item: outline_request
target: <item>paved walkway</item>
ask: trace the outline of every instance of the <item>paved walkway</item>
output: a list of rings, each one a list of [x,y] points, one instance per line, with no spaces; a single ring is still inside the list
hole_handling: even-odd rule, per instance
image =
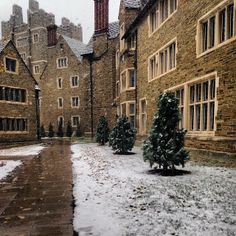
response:
[[[39,157],[33,158],[22,158],[24,164],[20,169],[19,168],[14,176],[10,178],[4,183],[0,183],[0,236],[19,236],[48,235],[46,236],[63,235],[68,236],[73,235],[73,231],[72,220],[73,216],[72,195],[72,174],[70,156],[70,145],[65,143],[53,143],[50,147],[43,150]]]

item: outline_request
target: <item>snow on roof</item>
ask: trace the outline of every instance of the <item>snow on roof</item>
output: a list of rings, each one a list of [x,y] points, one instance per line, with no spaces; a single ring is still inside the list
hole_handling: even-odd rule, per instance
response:
[[[113,39],[117,37],[119,34],[119,22],[117,21],[115,22],[109,23],[109,27],[108,31],[109,39]],[[93,39],[94,35],[93,34],[89,41],[87,45],[86,46],[86,47],[82,54],[89,54],[93,53]]]
[[[113,39],[117,37],[119,33],[119,22],[117,21],[115,22],[113,22],[109,24],[109,32],[108,30],[109,38],[112,39]]]
[[[70,38],[64,35],[62,35],[62,36],[75,55],[78,59],[80,61],[82,61],[82,56],[81,56],[86,49],[86,45],[80,41],[75,39]]]
[[[141,0],[124,0],[124,6],[128,8],[140,8],[141,6]]]

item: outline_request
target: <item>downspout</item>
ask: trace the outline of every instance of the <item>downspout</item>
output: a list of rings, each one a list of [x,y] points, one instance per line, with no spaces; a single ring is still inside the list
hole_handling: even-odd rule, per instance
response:
[[[36,119],[37,135],[37,139],[39,140],[41,139],[40,128],[40,113],[39,108],[40,110],[39,105],[39,96],[40,88],[39,90],[38,85],[36,85],[35,88],[35,95],[36,111]]]
[[[137,131],[138,125],[138,115],[137,117],[138,111],[138,90],[137,92],[138,86],[137,87],[138,77],[138,70],[137,63],[138,51],[137,53],[138,45],[138,32],[137,34],[138,28],[135,32],[136,41],[135,48],[134,64],[136,79],[135,84],[136,82],[135,87],[135,94],[136,110],[136,122],[135,127]]]
[[[91,110],[90,108],[91,122],[91,137],[93,140],[94,134],[94,126],[93,128],[94,123],[93,112],[94,114],[93,109],[93,104],[94,106],[93,101],[94,103],[93,98],[93,88],[94,90],[93,85],[93,55],[92,55],[90,56],[89,57],[90,76],[90,94],[91,108],[90,106]]]

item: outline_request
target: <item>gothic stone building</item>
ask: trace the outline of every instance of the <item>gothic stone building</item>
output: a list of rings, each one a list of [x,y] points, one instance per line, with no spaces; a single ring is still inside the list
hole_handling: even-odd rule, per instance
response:
[[[236,107],[235,103],[236,85],[236,56],[235,52],[236,44],[236,3],[232,0],[197,1],[171,0],[150,0],[140,12],[123,36],[127,41],[136,34],[137,36],[135,48],[137,55],[137,121],[138,135],[146,136],[151,126],[153,116],[156,109],[156,101],[159,95],[166,91],[174,91],[179,101],[179,107],[182,119],[180,125],[188,130],[186,146],[190,148],[236,153]]]
[[[37,140],[37,129],[38,111],[37,102],[38,92],[36,89],[37,84],[33,77],[28,68],[25,64],[17,50],[12,42],[10,40],[8,43],[4,44],[0,41],[0,113],[0,143],[16,141],[30,141]]]

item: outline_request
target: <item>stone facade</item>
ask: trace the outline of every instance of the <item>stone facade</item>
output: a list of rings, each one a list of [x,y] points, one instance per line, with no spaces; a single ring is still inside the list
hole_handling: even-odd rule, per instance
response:
[[[10,142],[25,141],[32,141],[37,140],[37,122],[38,118],[37,103],[37,96],[36,86],[37,84],[27,67],[21,58],[18,52],[13,43],[10,40],[5,46],[1,48],[1,42],[0,45],[0,115],[0,143]]]
[[[236,74],[235,68],[236,63],[234,50],[236,46],[236,24],[234,16],[231,25],[234,33],[227,39],[223,43],[219,42],[219,37],[218,28],[220,24],[219,14],[223,14],[224,9],[229,9],[233,6],[233,13],[235,16],[236,10],[235,1],[224,1],[218,0],[210,1],[193,1],[186,3],[186,1],[178,0],[176,8],[163,22],[159,23],[154,32],[150,32],[151,23],[150,18],[157,1],[150,1],[135,20],[126,34],[126,38],[137,32],[137,72],[138,76],[137,83],[137,100],[146,99],[146,133],[142,133],[140,129],[140,122],[138,122],[138,133],[145,136],[150,128],[152,123],[152,119],[156,109],[156,101],[160,94],[168,90],[175,91],[183,89],[183,103],[181,107],[183,115],[182,123],[183,127],[188,129],[188,133],[186,143],[187,147],[226,152],[236,152],[236,108],[235,104]],[[202,28],[205,21],[212,17],[216,20],[214,31],[214,41],[211,49],[208,45],[206,52],[199,52],[199,48],[203,47],[203,35]],[[212,108],[207,105],[203,105],[210,95],[204,95],[204,89],[208,89],[209,83],[205,82],[213,78],[215,84],[214,91],[216,90],[214,101]],[[165,63],[162,61],[165,50],[168,54],[168,60],[171,59],[169,46],[175,44],[176,55],[175,62],[167,62],[167,67],[171,69],[159,68]],[[158,71],[154,78],[151,78],[151,59],[155,57]],[[190,96],[192,88],[195,93],[195,104],[197,97],[201,95],[198,105],[191,106]],[[139,102],[137,117],[141,117],[141,107]],[[191,126],[191,117],[194,117],[194,128]],[[194,106],[194,116],[190,112]],[[209,109],[212,109],[212,115],[209,115]],[[209,122],[212,124],[212,129],[209,129]],[[197,87],[202,92],[195,92]],[[204,125],[206,119],[208,124]],[[204,117],[208,115],[208,120]],[[162,20],[159,16],[158,20]],[[209,44],[210,39],[207,38]],[[163,69],[164,73],[160,72]]]

